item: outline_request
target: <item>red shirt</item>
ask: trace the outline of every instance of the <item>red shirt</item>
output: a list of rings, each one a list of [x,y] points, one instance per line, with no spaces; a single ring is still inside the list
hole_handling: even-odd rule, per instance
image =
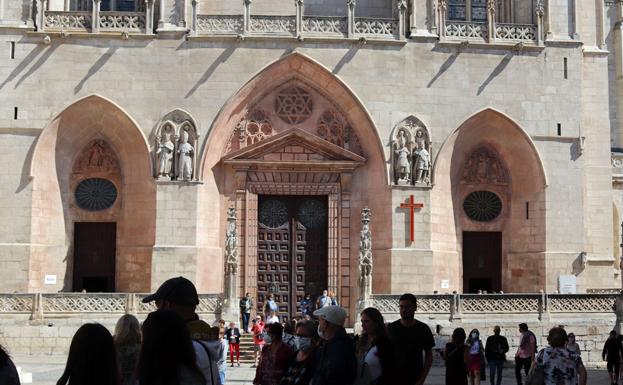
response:
[[[263,332],[265,325],[263,321],[260,321],[255,323],[253,327],[252,326],[251,331],[253,334],[253,341],[255,345],[262,345],[264,344],[264,340],[258,337]]]

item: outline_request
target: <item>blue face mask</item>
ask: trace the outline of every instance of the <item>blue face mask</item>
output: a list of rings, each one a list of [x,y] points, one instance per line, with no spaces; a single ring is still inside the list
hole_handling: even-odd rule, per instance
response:
[[[297,349],[302,351],[304,352],[308,351],[311,347],[311,339],[308,337],[303,337],[297,336],[295,340],[295,344]]]

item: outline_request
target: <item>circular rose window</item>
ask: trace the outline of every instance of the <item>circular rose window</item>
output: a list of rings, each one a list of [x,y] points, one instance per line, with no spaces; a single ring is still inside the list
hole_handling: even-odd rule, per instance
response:
[[[89,178],[81,181],[76,188],[75,193],[75,197],[77,205],[84,210],[93,211],[100,211],[111,207],[115,202],[117,195],[117,190],[114,184],[110,180],[99,178]]]
[[[465,199],[463,205],[464,211],[469,218],[475,221],[484,222],[488,222],[493,220],[499,216],[502,210],[502,201],[495,193],[488,191],[476,191],[469,194]]]

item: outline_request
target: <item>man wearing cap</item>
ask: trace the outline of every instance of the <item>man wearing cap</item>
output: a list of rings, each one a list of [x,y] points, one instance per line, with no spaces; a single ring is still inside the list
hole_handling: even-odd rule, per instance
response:
[[[210,326],[205,322],[201,320],[195,312],[196,307],[199,303],[198,295],[194,284],[189,280],[181,276],[167,280],[160,286],[156,292],[144,298],[141,302],[146,303],[154,301],[158,310],[171,310],[179,314],[186,323],[193,341],[197,364],[206,379],[208,385],[221,385],[218,370],[217,362],[220,358],[222,354],[222,346],[219,341],[215,338],[210,337],[212,333]],[[217,334],[218,338],[218,328],[216,328]]]
[[[354,345],[351,339],[347,335],[343,325],[347,315],[346,311],[342,307],[336,306],[329,306],[318,309],[313,313],[319,320],[318,334],[322,340],[322,344],[320,350],[320,356],[318,364],[311,383],[313,385],[340,385],[351,384],[355,379],[357,367]]]

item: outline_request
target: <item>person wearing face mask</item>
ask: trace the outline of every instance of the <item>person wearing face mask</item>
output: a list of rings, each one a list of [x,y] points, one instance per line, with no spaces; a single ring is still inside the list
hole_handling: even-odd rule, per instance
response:
[[[290,362],[287,370],[278,385],[308,385],[310,382],[315,371],[319,356],[317,347],[319,340],[316,324],[312,321],[301,321],[296,324],[295,333],[295,343],[297,351],[295,356]]]
[[[288,345],[282,342],[283,330],[283,326],[277,322],[267,325],[264,337],[265,346],[262,350],[260,362],[256,370],[256,374],[252,384],[256,385],[273,385],[278,384],[294,353]]]
[[[319,318],[318,334],[322,341],[319,354],[319,361],[311,383],[314,385],[345,385],[352,384],[356,375],[357,363],[353,341],[347,334],[343,326],[347,316],[346,310],[339,306],[326,306],[315,311],[313,315]]]
[[[319,296],[316,301],[316,309],[320,309],[329,306],[331,306],[331,300],[328,294],[328,290],[323,290],[323,294]]]
[[[480,335],[478,329],[473,329],[470,334],[466,342],[468,349],[465,350],[465,362],[467,362],[467,369],[471,385],[479,385],[482,378],[481,375],[484,374],[484,350],[483,345],[480,339]]]

